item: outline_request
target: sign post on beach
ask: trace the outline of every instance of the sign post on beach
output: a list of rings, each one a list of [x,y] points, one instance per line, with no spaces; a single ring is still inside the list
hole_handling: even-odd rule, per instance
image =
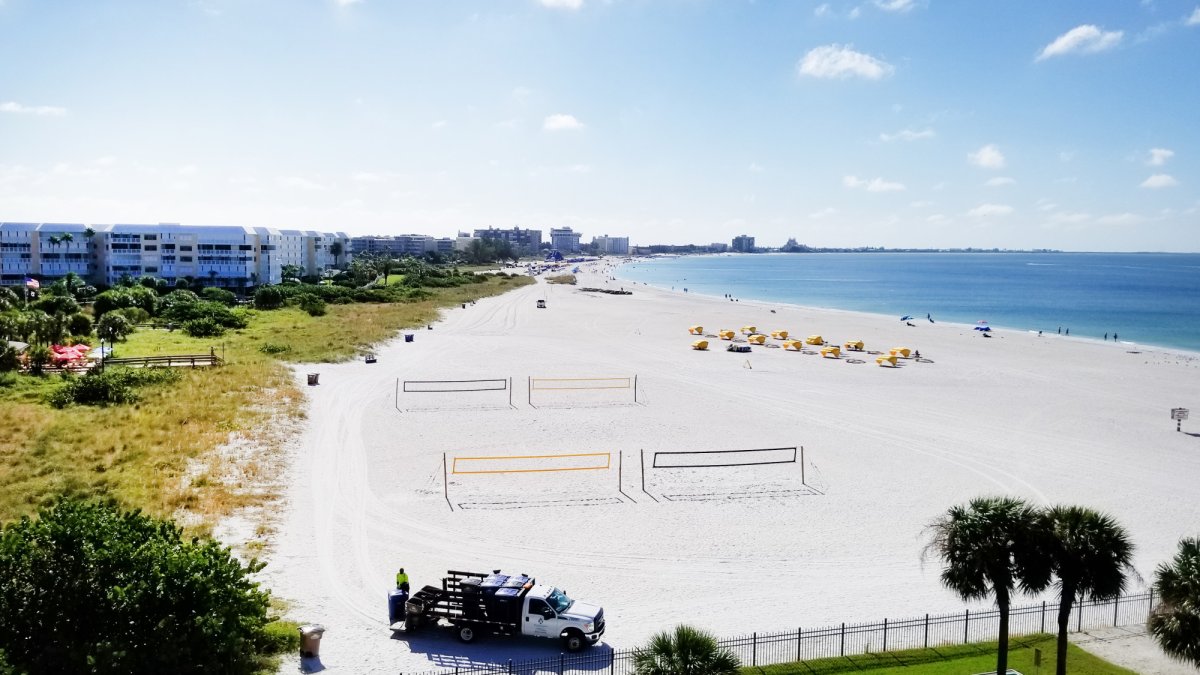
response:
[[[1188,419],[1189,410],[1185,408],[1173,408],[1171,411],[1171,418],[1177,421],[1177,432],[1181,432],[1181,421]]]

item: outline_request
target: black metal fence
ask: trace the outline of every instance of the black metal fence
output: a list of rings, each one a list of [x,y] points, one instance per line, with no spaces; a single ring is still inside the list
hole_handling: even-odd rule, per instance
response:
[[[745,666],[761,666],[842,656],[991,641],[997,636],[999,611],[992,609],[948,614],[927,614],[921,617],[872,623],[844,623],[840,625],[780,632],[755,633],[717,640],[719,645],[733,652]],[[594,650],[577,654],[560,654],[551,658],[488,664],[474,664],[413,674],[418,675],[535,675],[546,673],[561,675],[631,675],[634,671],[634,649]],[[1123,596],[1114,600],[1077,602],[1072,610],[1068,627],[1072,632],[1145,623],[1156,602],[1151,591]],[[1009,629],[1011,637],[1057,631],[1057,603],[1043,603],[1011,607]]]

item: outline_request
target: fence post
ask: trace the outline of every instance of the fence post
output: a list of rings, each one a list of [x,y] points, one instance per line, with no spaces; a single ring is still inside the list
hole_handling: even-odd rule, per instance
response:
[[[928,640],[929,628],[929,615],[927,612],[925,616],[924,631],[924,647],[928,648],[929,644]]]
[[[612,675],[615,671],[615,662],[616,650],[612,650],[608,653],[610,653],[610,675]]]
[[[1149,619],[1153,611],[1154,591],[1153,587],[1151,587],[1149,597],[1148,609],[1147,614],[1147,620]]]
[[[1118,626],[1118,610],[1119,606],[1120,596],[1119,593],[1114,599],[1114,627]]]
[[[802,660],[801,658],[802,646],[801,648],[802,640],[802,629],[798,626],[797,633],[797,646],[796,661],[798,662]]]
[[[558,675],[563,675],[564,670],[564,666],[565,654],[561,652],[560,653],[559,666]]]
[[[1045,619],[1047,603],[1044,600],[1042,604],[1040,633],[1045,633]]]
[[[844,621],[841,625],[840,651],[840,655],[843,656],[845,655],[845,624]]]
[[[757,632],[752,633],[752,666],[756,666],[757,646]]]
[[[963,644],[968,644],[969,642],[968,636],[969,624],[969,609],[966,609],[964,615],[964,637]]]
[[[508,671],[509,675],[513,675],[513,663],[511,659],[509,659],[508,662]]]
[[[1077,632],[1082,632],[1082,619],[1084,604],[1083,600],[1075,604],[1078,610],[1077,623]]]

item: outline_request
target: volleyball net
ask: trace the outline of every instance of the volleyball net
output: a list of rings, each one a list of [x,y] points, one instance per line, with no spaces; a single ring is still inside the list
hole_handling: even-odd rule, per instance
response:
[[[397,377],[395,389],[395,406],[397,410],[405,410],[401,406],[402,395],[406,402],[410,402],[425,394],[456,394],[457,396],[443,398],[441,403],[433,405],[432,409],[443,408],[472,408],[496,406],[503,402],[510,408],[515,408],[512,402],[512,378],[471,379],[457,380],[403,380]],[[453,405],[442,405],[448,401]]]
[[[638,375],[631,376],[563,377],[528,377],[528,402],[531,407],[535,407],[535,399],[543,403],[549,402],[567,406],[576,405],[632,402],[638,403]]]
[[[510,510],[543,507],[592,506],[606,504],[637,503],[621,489],[623,458],[620,452],[597,451],[593,452],[556,452],[485,455],[443,455],[443,479],[445,499],[451,510]]]
[[[824,494],[824,480],[811,481],[816,470],[807,457],[803,446],[765,448],[663,451],[641,451],[641,491],[656,501],[721,501],[772,500],[780,501],[802,496]]]

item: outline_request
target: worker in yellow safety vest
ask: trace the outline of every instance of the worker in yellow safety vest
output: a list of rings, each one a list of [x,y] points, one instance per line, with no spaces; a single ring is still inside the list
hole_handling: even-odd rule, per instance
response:
[[[396,587],[407,592],[409,589],[409,577],[405,572],[404,568],[400,567],[396,575]]]

